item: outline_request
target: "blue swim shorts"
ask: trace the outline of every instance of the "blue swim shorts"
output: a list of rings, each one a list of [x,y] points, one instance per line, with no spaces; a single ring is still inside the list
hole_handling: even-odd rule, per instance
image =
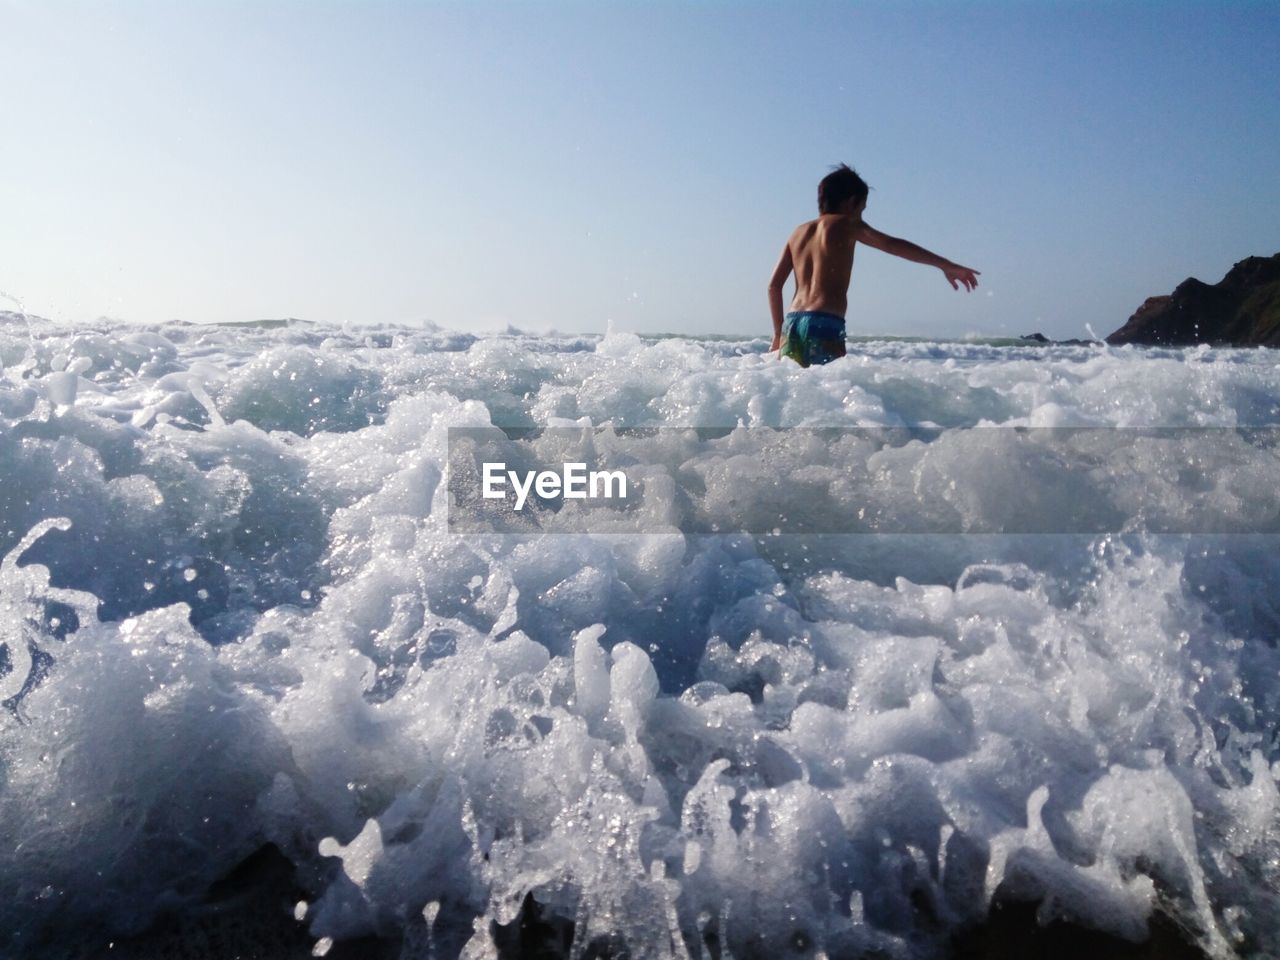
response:
[[[845,321],[842,317],[820,311],[787,312],[782,329],[780,355],[796,360],[803,368],[815,364],[824,364],[846,355],[845,333]]]

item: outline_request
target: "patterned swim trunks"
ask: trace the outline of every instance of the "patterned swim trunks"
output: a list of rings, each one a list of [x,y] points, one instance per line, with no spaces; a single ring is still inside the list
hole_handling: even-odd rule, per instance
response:
[[[836,315],[820,311],[787,312],[782,330],[780,355],[794,360],[804,367],[814,364],[824,364],[846,355],[845,332],[845,320]]]

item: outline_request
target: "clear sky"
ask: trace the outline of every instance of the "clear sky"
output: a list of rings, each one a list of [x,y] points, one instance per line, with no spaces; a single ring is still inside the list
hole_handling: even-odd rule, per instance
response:
[[[1236,259],[1280,250],[1280,5],[1274,1],[1049,3],[569,2],[65,2],[0,0],[0,289],[35,313],[63,320],[228,321],[290,316],[333,322],[389,322],[536,329],[768,334],[765,284],[790,229],[815,215],[815,184],[834,162],[851,163],[872,186],[867,222],[983,271],[976,294],[954,293],[938,271],[862,250],[850,294],[849,332],[935,335],[1111,332],[1149,295],[1166,292],[1190,274],[1215,283]]]

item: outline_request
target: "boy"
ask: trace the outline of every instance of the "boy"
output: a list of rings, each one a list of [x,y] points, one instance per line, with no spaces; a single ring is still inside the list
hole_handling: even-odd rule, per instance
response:
[[[971,291],[977,286],[978,271],[953,263],[910,242],[881,233],[861,220],[870,189],[858,174],[843,163],[821,180],[818,189],[819,218],[799,225],[791,235],[769,282],[768,296],[773,325],[773,336],[771,348],[807,367],[814,363],[825,363],[845,355],[845,316],[855,245],[860,242],[902,258],[940,268],[953,288]],[[796,292],[784,322],[782,300],[784,284],[794,269],[796,277]]]

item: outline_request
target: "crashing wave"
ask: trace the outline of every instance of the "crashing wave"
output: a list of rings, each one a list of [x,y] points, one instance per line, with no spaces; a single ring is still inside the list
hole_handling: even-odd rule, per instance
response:
[[[999,902],[1036,902],[1040,915],[1139,941],[1159,915],[1211,957],[1280,952],[1280,849],[1277,555],[1273,535],[781,535],[654,533],[454,534],[447,528],[449,428],[562,424],[737,428],[932,426],[940,439],[894,456],[890,487],[929,503],[965,484],[975,530],[1004,510],[1030,460],[950,438],[969,426],[1272,426],[1279,420],[1280,372],[1265,352],[864,342],[847,362],[802,372],[768,358],[760,340],[474,337],[402,328],[339,330],[317,325],[67,329],[36,321],[0,327],[0,619],[3,623],[0,836],[0,949],[12,956],[92,955],[109,943],[154,943],[158,923],[194,933],[244,863],[276,863],[296,904],[273,921],[318,951],[372,935],[410,956],[514,956],[520,930],[538,929],[542,949],[570,956],[940,956]],[[1276,476],[1273,450],[1260,441],[1205,464],[1170,463],[1133,451],[1134,476],[1208,497],[1222,516],[1253,517]],[[686,465],[705,480],[703,512],[759,508],[813,481],[822,457],[800,444],[767,475],[736,481],[721,457]],[[651,464],[671,464],[681,442],[676,431],[655,438]],[[1107,478],[1123,510],[1125,476]]]

